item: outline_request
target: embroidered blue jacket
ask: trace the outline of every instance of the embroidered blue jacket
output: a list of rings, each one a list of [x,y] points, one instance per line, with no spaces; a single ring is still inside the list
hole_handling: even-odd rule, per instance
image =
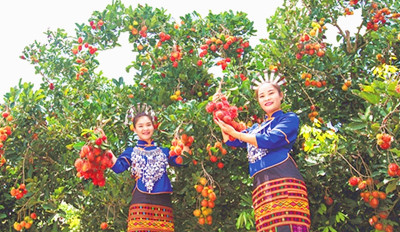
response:
[[[127,147],[123,153],[118,157],[116,162],[111,169],[116,173],[120,173],[127,170],[130,166],[132,168],[132,172],[136,175],[137,179],[135,188],[144,193],[151,194],[172,193],[172,187],[166,171],[167,165],[168,164],[172,166],[182,166],[175,162],[177,156],[169,156],[169,149],[156,146],[153,141],[149,145],[146,141],[138,140],[136,147]],[[151,154],[153,150],[153,156],[146,156],[146,152]],[[134,159],[137,163],[132,163]]]
[[[230,146],[239,147],[248,147],[249,168],[250,176],[252,177],[257,173],[263,170],[279,163],[287,159],[298,134],[299,124],[299,117],[293,112],[284,113],[280,110],[273,113],[271,117],[266,119],[261,125],[255,124],[251,127],[242,132],[255,134],[258,148],[237,139],[233,141],[227,141],[226,144]]]

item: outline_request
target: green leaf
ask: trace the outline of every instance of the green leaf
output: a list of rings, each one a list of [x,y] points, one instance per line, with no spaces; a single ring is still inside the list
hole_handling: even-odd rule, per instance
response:
[[[0,214],[0,219],[8,218],[7,217],[7,215],[3,213]]]
[[[395,180],[392,180],[389,182],[388,183],[385,190],[386,194],[393,192],[395,189],[396,191],[396,188],[398,184],[398,180],[397,179],[393,179]]]
[[[333,228],[334,227],[329,226],[329,230],[332,232],[336,232],[338,231]]]
[[[372,131],[375,133],[377,133],[380,127],[380,124],[378,123],[373,123],[371,126]]]
[[[359,96],[372,104],[378,104],[380,99],[380,96],[379,95],[374,93],[361,92],[360,91]]]
[[[54,205],[49,203],[47,204],[43,204],[42,207],[43,209],[48,210],[55,210],[58,208]]]
[[[393,148],[388,151],[390,151],[396,153],[397,156],[400,157],[400,150],[396,148]]]
[[[81,142],[79,142],[72,145],[73,148],[79,150],[85,145],[85,142],[83,141]],[[67,146],[69,146],[68,144]]]
[[[353,123],[349,123],[347,127],[351,130],[359,130],[364,128],[368,125],[364,122],[351,122]]]
[[[325,214],[325,213],[327,209],[326,205],[325,204],[321,204],[318,210],[318,213],[322,215]]]

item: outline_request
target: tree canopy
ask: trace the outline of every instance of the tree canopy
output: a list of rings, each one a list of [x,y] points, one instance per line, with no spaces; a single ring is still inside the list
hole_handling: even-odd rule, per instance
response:
[[[298,1],[288,0],[267,20],[268,37],[255,46],[248,42],[256,32],[246,13],[230,11],[203,16],[194,11],[180,17],[180,22],[173,21],[166,10],[145,5],[127,6],[116,0],[102,11],[95,11],[85,24],[76,24],[76,35],[69,35],[62,29],[46,32],[48,41],[44,43],[34,42],[26,46],[20,57],[32,64],[44,80],[36,91],[30,83],[21,83],[4,96],[0,134],[0,214],[2,231],[20,230],[43,231],[124,231],[134,181],[128,172],[118,175],[104,168],[105,183],[98,183],[77,173],[75,161],[79,158],[83,145],[96,143],[98,128],[102,129],[108,143],[100,149],[109,149],[119,155],[127,145],[135,144],[136,139],[131,129],[132,122],[126,119],[130,107],[139,103],[148,103],[157,114],[155,139],[160,145],[174,149],[177,141],[192,136],[191,151],[182,155],[185,167],[168,169],[174,188],[173,201],[176,231],[255,231],[251,199],[252,180],[249,176],[246,151],[221,144],[221,133],[206,108],[216,91],[225,93],[228,103],[238,111],[232,122],[242,127],[261,122],[264,116],[250,87],[251,81],[259,75],[278,75],[286,80],[283,110],[295,112],[301,119],[300,133],[292,153],[307,184],[311,210],[312,231],[394,231],[399,228],[400,200],[399,140],[400,82],[398,57],[400,53],[399,2],[388,0],[367,1],[349,0]],[[99,69],[98,53],[119,46],[118,40],[121,34],[129,34],[129,42],[135,58],[126,69],[135,84],[126,84],[123,78],[109,79]],[[338,18],[352,15],[354,11],[361,11],[362,21],[355,33],[342,30]],[[326,41],[326,24],[338,28],[337,47]],[[212,196],[201,193],[206,186],[216,194]],[[212,70],[221,67],[222,75],[217,77]]]

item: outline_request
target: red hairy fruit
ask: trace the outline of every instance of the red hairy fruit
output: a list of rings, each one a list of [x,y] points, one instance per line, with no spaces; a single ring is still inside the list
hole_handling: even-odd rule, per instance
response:
[[[214,120],[220,120],[231,126],[237,131],[241,131],[245,129],[246,129],[246,125],[244,123],[240,123],[236,121],[236,120],[238,116],[238,107],[231,105],[230,104],[227,99],[226,96],[221,94],[218,98],[219,99],[214,99],[206,105],[206,110],[208,113],[212,113],[213,115]],[[231,140],[235,139],[231,137],[230,140]]]

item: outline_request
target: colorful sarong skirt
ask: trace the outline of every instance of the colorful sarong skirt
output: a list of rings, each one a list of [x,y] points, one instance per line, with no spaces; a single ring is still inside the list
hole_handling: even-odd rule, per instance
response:
[[[288,159],[272,167],[261,171],[254,176],[253,191],[252,195],[255,214],[256,226],[257,231],[270,232],[308,232],[311,224],[307,191],[306,186],[300,173],[293,159],[290,156]]]
[[[174,222],[173,211],[171,205],[171,194],[160,194],[152,195],[143,193],[135,189],[129,210],[128,223],[128,232],[174,232]]]

